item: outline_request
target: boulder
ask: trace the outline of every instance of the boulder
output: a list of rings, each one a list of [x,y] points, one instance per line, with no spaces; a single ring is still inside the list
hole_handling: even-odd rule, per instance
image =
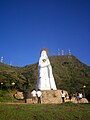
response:
[[[25,99],[24,98],[23,92],[16,92],[14,95],[15,98],[19,100]]]

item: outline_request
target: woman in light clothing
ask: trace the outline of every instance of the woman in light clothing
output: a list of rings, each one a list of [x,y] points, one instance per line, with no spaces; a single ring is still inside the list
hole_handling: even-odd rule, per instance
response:
[[[63,91],[62,89],[61,95],[63,104],[65,101],[65,99],[64,101],[65,97],[65,93]]]
[[[36,99],[36,90],[34,88],[31,93],[32,97],[32,102],[35,103]]]
[[[40,90],[41,89],[38,89],[37,94],[38,99],[38,103],[42,104],[41,103],[41,98],[42,94]]]

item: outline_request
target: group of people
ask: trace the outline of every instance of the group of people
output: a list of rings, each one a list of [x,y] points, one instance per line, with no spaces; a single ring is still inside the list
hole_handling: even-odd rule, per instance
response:
[[[31,93],[32,97],[32,102],[35,103],[36,99],[37,96],[38,100],[37,102],[41,104],[41,101],[42,93],[40,89],[39,88],[37,92],[34,88]]]
[[[39,88],[37,92],[34,88],[31,93],[32,99],[32,103],[35,103],[36,102],[36,98],[38,98],[38,99],[37,103],[41,103],[42,95],[42,93],[40,89]],[[65,101],[66,96],[67,97],[64,91],[62,89],[61,94],[63,104]],[[69,99],[71,100],[71,95]]]
[[[31,95],[32,95],[32,101],[34,104],[36,101],[37,100],[37,103],[40,103],[41,105],[42,93],[41,90],[39,88],[38,91],[37,91],[34,89],[32,90]],[[72,96],[70,94],[67,96],[67,94],[63,90],[61,92],[62,103],[64,103],[66,98],[67,99],[68,96],[68,98],[71,102]],[[77,101],[77,103],[79,103],[79,101],[81,101],[82,98],[83,96],[82,93],[78,92],[76,93],[76,101]],[[37,99],[36,98],[37,98]]]
[[[78,104],[79,103],[82,101],[83,96],[81,92],[77,92],[75,96],[75,98]],[[65,100],[66,98],[67,100],[67,96],[63,90],[61,92],[62,101],[64,104]],[[68,98],[71,102],[72,97],[69,93],[68,96]]]

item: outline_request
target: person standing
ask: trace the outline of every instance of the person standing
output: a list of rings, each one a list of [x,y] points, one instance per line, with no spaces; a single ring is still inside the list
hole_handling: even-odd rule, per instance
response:
[[[82,96],[83,98],[81,91],[79,94],[79,101],[82,102]]]
[[[37,94],[38,99],[38,103],[41,104],[41,101],[42,93],[40,89],[38,89]]]
[[[69,93],[69,99],[71,102],[72,97],[71,93],[70,95]]]
[[[78,93],[77,91],[76,96],[77,103],[79,103],[79,91]]]
[[[36,90],[34,88],[31,93],[32,97],[32,103],[34,104],[36,100]]]
[[[61,94],[63,104],[65,101],[65,94],[62,89]]]

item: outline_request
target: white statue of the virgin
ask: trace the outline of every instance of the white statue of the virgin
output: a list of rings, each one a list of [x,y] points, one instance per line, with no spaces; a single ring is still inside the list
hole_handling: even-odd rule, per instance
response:
[[[56,90],[57,89],[56,86],[53,75],[52,70],[52,69],[49,59],[47,55],[47,49],[42,49],[41,51],[41,55],[39,60],[38,69],[38,78],[37,82],[36,89],[45,90]]]

